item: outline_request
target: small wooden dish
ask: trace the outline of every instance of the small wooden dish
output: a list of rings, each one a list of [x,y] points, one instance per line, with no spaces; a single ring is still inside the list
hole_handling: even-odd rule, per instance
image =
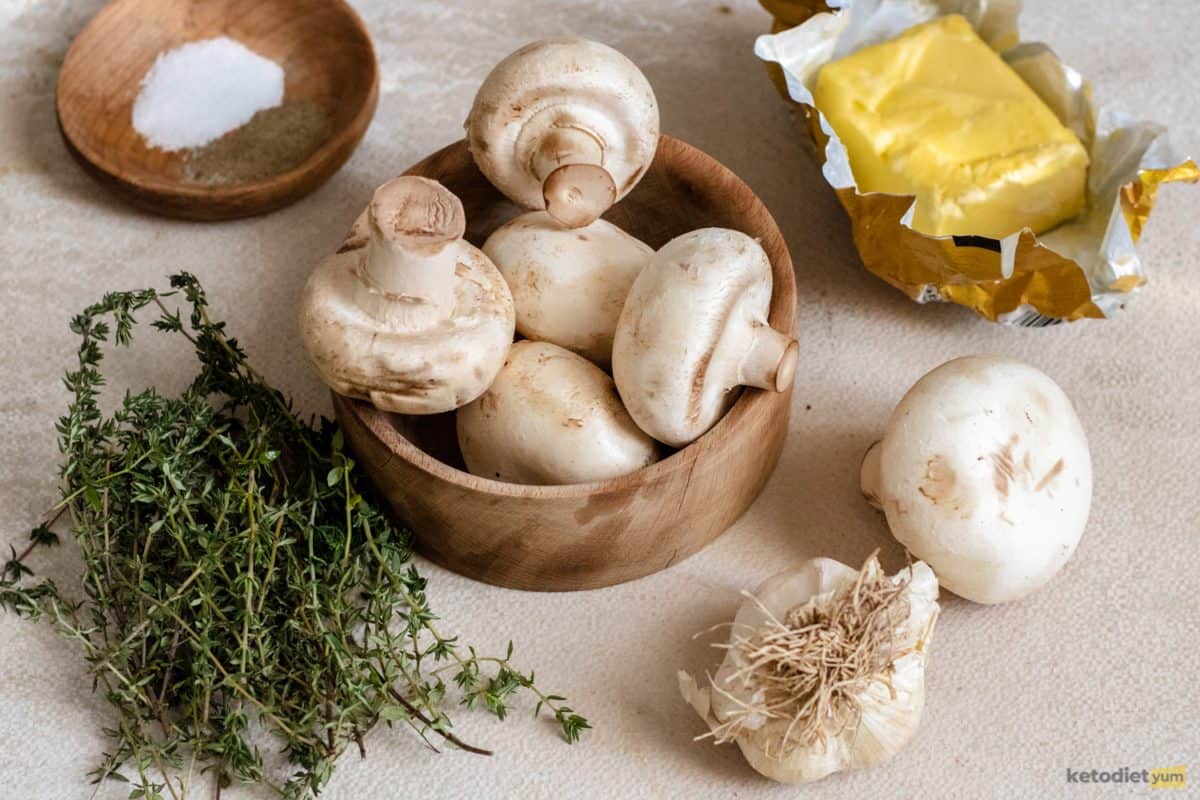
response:
[[[696,552],[727,529],[757,497],[779,458],[787,432],[791,390],[779,394],[748,388],[722,420],[699,440],[650,467],[614,480],[588,484],[542,487],[498,482],[464,472],[452,414],[401,417],[379,412],[371,404],[334,395],[335,414],[362,468],[389,501],[397,517],[411,524],[419,551],[447,568],[481,581],[520,589],[558,591],[597,588],[630,580],[664,569]],[[792,264],[784,240],[769,212],[745,183],[714,159],[679,140],[663,136],[651,169],[635,190],[607,214],[605,218],[656,248],[683,232],[706,226],[731,227],[758,238],[772,260],[774,288],[769,320],[774,328],[795,335],[796,292]],[[477,169],[463,141],[438,151],[406,173],[438,179],[461,198],[468,218],[467,238],[478,246],[494,228],[519,212]]]
[[[378,72],[372,44],[362,21],[342,0],[112,0],[91,21],[69,47],[59,78],[56,104],[60,129],[70,153],[90,175],[132,204],[160,215],[199,220],[220,220],[261,214],[285,206],[314,190],[337,171],[354,151],[373,117],[378,97]],[[285,102],[308,101],[320,105],[331,115],[332,133],[303,163],[285,172],[253,182],[214,186],[190,183],[182,176],[182,153],[149,148],[132,125],[132,111],[142,80],[160,53],[189,42],[225,35],[237,40],[255,52],[281,64],[285,73]]]

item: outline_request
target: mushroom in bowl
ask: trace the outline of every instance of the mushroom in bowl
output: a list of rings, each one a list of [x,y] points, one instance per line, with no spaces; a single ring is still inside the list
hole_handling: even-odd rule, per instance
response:
[[[544,342],[522,341],[513,346],[503,369],[486,393],[457,412],[457,436],[464,459],[472,474],[503,481],[537,485],[563,485],[607,480],[636,471],[658,460],[657,443],[638,428],[622,405],[611,378],[589,361],[559,346]]]
[[[609,367],[618,319],[634,280],[654,253],[653,249],[605,220],[596,220],[584,228],[562,229],[544,210],[521,215],[495,231],[484,244],[483,251],[492,259],[506,279],[514,297],[517,331],[529,339],[551,342],[582,355],[601,367]]]
[[[326,384],[339,394],[368,400],[382,410],[407,414],[433,414],[452,410],[481,395],[501,368],[515,332],[515,315],[511,294],[500,272],[482,252],[464,240],[465,216],[460,199],[436,181],[418,177],[400,177],[380,186],[338,253],[322,262],[308,279],[301,302],[301,333],[311,362]]]
[[[773,288],[771,263],[759,242],[735,229],[707,228],[682,234],[661,247],[633,283],[618,323],[613,348],[613,375],[624,403],[639,426],[657,440],[676,447],[686,446],[712,427],[734,402],[738,386],[750,386],[778,393],[792,386],[798,351],[794,337],[772,328],[767,319]]]
[[[581,38],[554,38],[531,43],[501,61],[480,86],[466,124],[468,145],[481,171],[507,196],[526,209],[544,209],[564,227],[583,227],[593,222],[637,184],[652,161],[659,138],[659,110],[654,92],[644,75],[627,57],[607,45]]]

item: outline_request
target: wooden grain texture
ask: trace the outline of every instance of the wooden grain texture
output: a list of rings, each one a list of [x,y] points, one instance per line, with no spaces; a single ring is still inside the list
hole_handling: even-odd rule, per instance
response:
[[[380,412],[367,403],[334,396],[335,412],[358,462],[390,503],[395,516],[411,524],[419,551],[437,562],[474,579],[514,588],[556,591],[596,588],[633,579],[661,570],[696,552],[727,529],[756,498],[778,460],[787,432],[791,390],[780,394],[747,389],[724,418],[700,440],[647,468],[611,481],[568,486],[523,486],[489,480],[464,472],[455,436],[453,413],[428,417],[399,417]],[[774,290],[769,319],[773,327],[795,335],[796,292],[792,264],[784,240],[767,209],[740,179],[705,153],[664,135],[650,171],[636,189],[605,217],[656,248],[675,236],[702,226],[730,227],[759,238],[772,261]],[[407,172],[440,180],[462,199],[468,218],[468,239],[479,245],[499,223],[519,212],[479,174],[464,144],[460,142],[435,153]]]
[[[286,206],[315,189],[336,172],[354,151],[373,117],[378,97],[378,71],[370,37],[354,10],[340,0],[112,0],[89,23],[69,48],[58,81],[56,104],[60,130],[70,153],[89,174],[132,204],[157,214],[197,220],[216,220],[252,216]],[[333,131],[329,139],[297,167],[261,181],[211,187],[188,182],[182,176],[182,155],[148,147],[132,124],[132,109],[143,78],[159,54],[182,44],[223,35],[236,39],[254,51],[280,64],[285,72],[285,102],[307,101],[320,105],[330,114]]]

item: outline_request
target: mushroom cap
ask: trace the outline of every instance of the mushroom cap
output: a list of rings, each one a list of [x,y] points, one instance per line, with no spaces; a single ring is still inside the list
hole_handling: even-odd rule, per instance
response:
[[[970,356],[951,361],[924,375],[896,406],[879,449],[878,496],[893,535],[915,555],[931,565],[945,588],[978,603],[1000,603],[1021,598],[1049,581],[1073,554],[1088,519],[1092,490],[1092,467],[1086,436],[1069,398],[1051,378],[1027,364],[999,356]]]
[[[659,458],[656,442],[639,430],[622,406],[610,377],[585,359],[554,344],[522,340],[513,345],[504,366],[486,394],[457,412],[458,442],[470,473],[507,482],[540,485],[585,483],[613,478],[647,466]]]
[[[466,125],[468,145],[481,171],[501,191],[520,206],[532,209],[545,209],[543,178],[533,171],[536,153],[545,135],[556,130],[577,130],[594,139],[603,152],[602,165],[612,179],[616,202],[638,183],[654,156],[659,136],[659,112],[656,98],[649,82],[633,62],[612,47],[582,38],[551,38],[528,44],[502,60],[485,79],[478,92]]]
[[[508,283],[515,302],[517,331],[527,338],[556,344],[579,354],[603,367],[611,362],[613,339],[621,311],[633,282],[654,253],[652,248],[607,221],[598,220],[580,229],[564,229],[543,210],[520,215],[494,232],[483,246],[483,251],[492,259]]]
[[[464,223],[461,204],[428,194],[429,204],[409,204],[393,191],[406,185],[419,194],[433,188],[453,198],[442,186],[427,180],[433,187],[408,183],[425,179],[402,179],[386,184],[356,222],[337,253],[321,262],[308,279],[300,303],[300,328],[309,359],[324,382],[341,395],[368,400],[382,410],[404,414],[435,414],[455,409],[482,395],[501,367],[514,335],[515,315],[511,294],[500,273],[483,252],[460,239]],[[355,300],[369,285],[363,274],[371,235],[401,241],[416,254],[448,254],[456,265],[453,280],[453,306],[448,316],[429,325],[415,328],[379,320]],[[435,214],[426,213],[427,208],[442,209]]]
[[[708,227],[683,234],[661,247],[634,281],[619,320],[613,346],[613,374],[623,402],[640,427],[660,441],[678,447],[693,441],[714,425],[737,398],[734,389],[742,384],[741,365],[759,329],[765,328],[772,291],[771,261],[756,240],[738,231]],[[779,378],[790,385],[794,356]]]

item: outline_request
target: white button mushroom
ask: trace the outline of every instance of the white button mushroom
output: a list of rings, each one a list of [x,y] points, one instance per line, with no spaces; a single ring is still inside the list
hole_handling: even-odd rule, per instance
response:
[[[1018,600],[1048,582],[1073,554],[1088,519],[1092,489],[1092,468],[1086,436],[1069,398],[1051,378],[1026,364],[996,356],[974,356],[953,360],[924,375],[903,398],[891,416],[883,440],[869,450],[862,469],[863,493],[884,512],[893,535],[914,554],[931,565],[943,586],[965,598],[985,604]]]
[[[656,443],[637,428],[624,409],[609,376],[582,357],[550,343],[523,341],[514,344],[503,369],[485,395],[457,412],[458,440],[468,470],[477,475],[508,482],[541,485],[582,483],[610,479],[650,465],[658,458]]]
[[[708,724],[715,743],[736,742],[750,765],[766,777],[789,784],[815,781],[837,771],[863,768],[885,761],[905,746],[917,729],[923,710],[925,664],[938,612],[938,581],[928,566],[920,561],[892,577],[885,575],[874,556],[859,571],[827,558],[817,558],[768,580],[743,602],[732,624],[728,642],[717,645],[727,653],[710,686],[701,688],[691,674],[677,674],[682,695]]]
[[[530,209],[546,209],[562,226],[586,227],[635,186],[653,159],[659,137],[659,114],[656,98],[646,78],[628,58],[606,45],[579,38],[557,38],[534,42],[510,55],[495,67],[480,87],[466,125],[468,145],[480,169],[496,187],[516,203]]]
[[[652,248],[602,219],[580,229],[563,229],[544,210],[521,215],[495,231],[482,247],[506,279],[514,297],[517,330],[529,339],[554,343],[582,355],[601,366],[609,366],[617,321],[632,283],[654,253]]]
[[[509,290],[498,270],[482,252],[462,239],[466,221],[460,200],[438,182],[416,177],[400,177],[381,186],[338,253],[322,262],[308,279],[301,302],[301,332],[311,361],[323,380],[339,394],[369,400],[382,410],[406,414],[430,414],[450,411],[480,396],[500,369],[514,336],[515,314]]]
[[[780,392],[792,385],[797,357],[796,341],[768,326],[767,317],[772,291],[772,276],[769,258],[757,241],[740,232],[710,227],[688,233],[671,240],[653,256],[634,282],[619,320],[613,347],[613,374],[621,396],[632,417],[642,429],[660,441],[679,448],[696,439],[716,423],[736,398],[733,389],[742,385]]]

